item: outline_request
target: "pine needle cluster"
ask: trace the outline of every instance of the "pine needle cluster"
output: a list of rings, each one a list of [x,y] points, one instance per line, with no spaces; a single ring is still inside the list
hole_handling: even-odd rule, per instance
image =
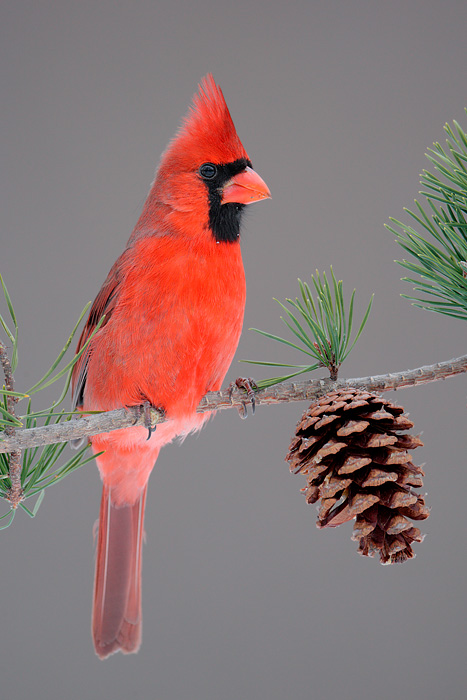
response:
[[[75,413],[58,409],[66,397],[70,383],[72,368],[88,344],[77,355],[60,367],[89,305],[85,307],[59,355],[41,379],[26,391],[12,391],[13,377],[18,365],[18,324],[12,301],[1,275],[0,280],[9,316],[9,322],[0,314],[0,325],[6,337],[6,342],[9,346],[7,355],[5,344],[1,343],[3,372],[8,378],[0,389],[0,441],[2,432],[9,436],[14,435],[15,429],[32,429],[40,425],[48,425],[70,419]],[[67,442],[26,449],[14,455],[7,453],[0,453],[0,496],[9,504],[9,510],[0,515],[0,529],[10,526],[19,506],[25,513],[34,518],[44,498],[45,490],[90,461],[94,458],[86,445],[63,463],[63,455]],[[59,398],[50,406],[39,411],[32,411],[32,396],[65,377],[65,383]],[[19,457],[20,477],[21,488],[18,497],[13,497],[12,461],[14,456]],[[26,409],[23,415],[17,415],[16,405],[21,402],[26,402]],[[29,499],[35,499],[34,505],[30,508],[24,503]]]
[[[415,306],[457,318],[467,319],[467,134],[456,120],[452,125],[446,124],[444,128],[447,135],[446,147],[436,142],[426,155],[435,172],[424,170],[421,176],[421,183],[424,188],[421,193],[425,199],[425,207],[415,199],[415,211],[406,210],[415,225],[403,223],[396,219],[391,219],[392,226],[386,226],[396,237],[397,242],[412,257],[397,262],[415,275],[402,278],[414,285],[417,296],[402,295],[413,301]]]

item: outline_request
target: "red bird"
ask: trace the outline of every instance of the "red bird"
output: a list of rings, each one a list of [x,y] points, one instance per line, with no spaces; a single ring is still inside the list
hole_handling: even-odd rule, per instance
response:
[[[73,370],[74,405],[85,412],[146,404],[163,409],[168,419],[152,433],[142,426],[92,436],[92,451],[105,453],[96,458],[103,484],[99,521],[92,624],[95,651],[101,659],[118,650],[127,653],[137,652],[141,642],[142,617],[141,600],[141,566],[144,511],[148,479],[162,446],[203,426],[210,414],[196,414],[196,407],[205,392],[219,390],[237,347],[242,327],[246,290],[239,240],[243,206],[271,196],[266,184],[253,169],[235,128],[220,88],[209,74],[202,82],[182,126],[162,156],[158,170],[139,219],[125,249],[112,268],[94,302],[77,347],[79,352],[105,313],[104,322]]]

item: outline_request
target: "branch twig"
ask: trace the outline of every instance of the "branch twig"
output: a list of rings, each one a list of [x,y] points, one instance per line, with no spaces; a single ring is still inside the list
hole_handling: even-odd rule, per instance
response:
[[[16,445],[10,453],[9,466],[9,472],[11,487],[9,491],[9,501],[15,509],[22,498],[21,477],[21,472],[22,468],[21,461],[21,452]],[[5,379],[5,389],[10,392],[14,392],[14,381],[13,374],[8,354],[4,345],[0,341],[0,362],[2,366]],[[15,410],[15,405],[18,400],[16,397],[7,395],[6,399],[8,412],[16,417]],[[14,441],[16,436],[16,431],[14,427],[6,427],[5,432],[6,438]]]
[[[255,394],[257,405],[268,405],[300,401],[311,401],[333,389],[349,386],[381,392],[419,385],[448,378],[467,371],[467,355],[451,360],[396,373],[333,381],[326,379],[282,383],[259,391]],[[119,409],[100,414],[89,415],[61,423],[32,429],[17,429],[14,435],[7,435],[0,443],[0,452],[10,452],[31,447],[67,441],[144,423],[144,414],[139,406],[126,409]],[[219,392],[210,392],[203,397],[197,409],[198,412],[223,410],[234,407],[242,408],[246,395],[240,390],[234,389],[231,397],[227,387]],[[155,409],[151,409],[152,424],[164,422],[165,416]]]

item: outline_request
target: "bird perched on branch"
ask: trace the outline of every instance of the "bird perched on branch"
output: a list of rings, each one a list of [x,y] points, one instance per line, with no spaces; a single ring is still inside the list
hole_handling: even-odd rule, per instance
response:
[[[254,170],[235,128],[220,88],[209,74],[202,82],[182,126],[164,152],[141,215],[123,253],[114,264],[94,302],[78,344],[77,352],[83,347],[104,315],[104,320],[73,369],[73,403],[83,412],[139,405],[163,409],[168,419],[155,430],[141,426],[93,436],[91,440],[93,452],[104,452],[96,458],[103,484],[98,533],[92,629],[96,653],[101,659],[118,650],[127,653],[137,652],[141,642],[142,615],[141,602],[141,566],[144,511],[148,479],[162,446],[201,428],[210,415],[195,413],[199,401],[206,392],[219,390],[237,347],[242,327],[246,288],[240,248],[240,230],[244,205],[270,197],[267,185]]]

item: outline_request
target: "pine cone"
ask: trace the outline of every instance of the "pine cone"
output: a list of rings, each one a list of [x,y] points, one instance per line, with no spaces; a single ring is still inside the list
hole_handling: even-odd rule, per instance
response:
[[[422,496],[411,489],[422,487],[424,473],[420,467],[414,465],[408,451],[423,444],[417,436],[399,433],[414,426],[404,413],[404,409],[377,394],[352,388],[328,393],[310,405],[298,425],[286,458],[291,472],[307,475],[307,487],[303,488],[308,504],[321,500],[317,523],[318,528],[334,527],[355,518],[353,539],[359,542],[359,554],[373,556],[378,553],[382,564],[399,563],[415,556],[410,544],[424,540],[421,531],[410,521],[428,518],[429,511]]]

